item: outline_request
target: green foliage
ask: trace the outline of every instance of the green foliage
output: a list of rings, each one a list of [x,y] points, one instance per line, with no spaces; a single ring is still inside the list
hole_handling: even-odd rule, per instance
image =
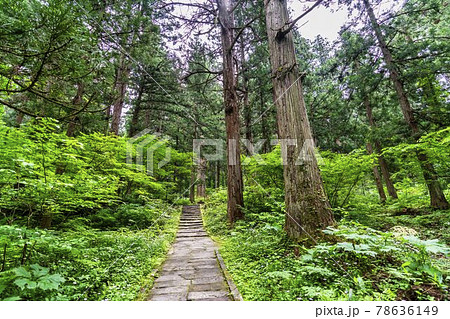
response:
[[[343,207],[349,204],[349,203],[356,194],[361,183],[365,181],[370,172],[374,158],[366,154],[366,152],[361,150],[356,150],[348,154],[341,154],[328,151],[322,151],[316,155],[319,159],[321,173],[327,194],[332,207]],[[250,190],[247,189],[251,210],[262,211],[273,209],[273,201],[267,201],[267,196],[269,195],[278,202],[282,203],[284,185],[283,180],[283,169],[281,161],[281,154],[280,147],[276,147],[272,152],[244,159],[243,164],[246,181],[246,185],[250,186]],[[267,206],[265,210],[262,206]]]
[[[13,282],[16,287],[9,289],[9,293],[13,293],[14,295],[1,300],[21,300],[19,299],[43,300],[51,297],[53,292],[58,290],[60,284],[64,283],[65,279],[59,274],[49,274],[49,269],[38,265],[39,264],[33,264],[26,268],[22,267],[15,268],[4,274],[2,282],[5,278],[11,280],[11,278],[15,278]],[[7,290],[8,286],[1,282],[0,287],[0,296],[4,290]],[[9,273],[10,278],[7,277]]]
[[[208,230],[221,244],[221,253],[237,285],[245,300],[428,300],[432,299],[441,300],[448,298],[446,291],[450,282],[450,266],[447,261],[449,248],[435,240],[422,240],[416,237],[402,236],[397,233],[379,231],[352,221],[342,220],[338,227],[325,230],[327,240],[319,243],[312,247],[304,247],[289,240],[282,228],[284,218],[283,213],[277,209],[272,211],[266,210],[251,214],[242,221],[238,221],[233,229],[227,229],[225,194],[219,191],[207,202],[204,219]],[[253,202],[246,196],[246,203],[253,207]]]
[[[149,275],[162,261],[174,237],[179,213],[179,209],[162,199],[176,196],[175,192],[183,186],[183,181],[170,178],[174,174],[183,177],[190,174],[191,154],[175,152],[167,143],[157,149],[153,176],[148,175],[145,168],[133,163],[126,163],[127,139],[95,133],[72,138],[60,133],[58,122],[45,118],[25,124],[20,128],[11,128],[0,124],[0,212],[3,218],[0,228],[0,300],[131,300],[136,299],[142,287],[150,284],[152,279]],[[157,165],[169,150],[172,161],[162,168]],[[160,141],[154,138],[144,148],[143,153]],[[35,226],[51,227],[58,230],[41,230]],[[130,148],[136,154],[136,147],[134,143]]]
[[[450,154],[450,128],[446,128],[425,135],[420,138],[417,143],[401,143],[395,146],[386,148],[383,150],[383,154],[396,161],[399,168],[394,177],[399,180],[403,179],[410,184],[416,186],[417,181],[422,181],[423,179],[422,173],[416,154],[419,152],[426,154],[430,162],[433,163],[438,175],[444,177],[442,180],[444,186],[450,185],[447,174],[450,168],[448,161]]]
[[[57,132],[58,126],[57,122],[47,118],[19,129],[0,126],[0,138],[2,146],[0,150],[0,210],[9,224],[15,220],[22,220],[30,225],[38,225],[36,217],[41,218],[50,215],[55,223],[65,222],[69,216],[90,216],[104,209],[116,210],[120,202],[133,202],[141,205],[152,199],[158,199],[176,191],[184,185],[168,180],[167,176],[175,173],[182,177],[189,174],[190,155],[178,153],[167,145],[159,148],[155,158],[154,176],[147,175],[145,169],[139,165],[126,163],[127,139],[97,134],[83,135],[78,138],[70,138]],[[167,150],[173,153],[173,161],[158,169],[157,165]],[[156,143],[156,140],[148,144],[144,151]],[[140,218],[135,222],[144,221]],[[123,217],[121,223],[127,218]]]
[[[325,151],[321,153],[324,163],[320,167],[324,184],[330,203],[332,207],[345,207],[349,202],[360,184],[365,178],[370,171],[373,161],[373,157],[368,155],[363,150],[357,150],[347,154],[339,154]]]
[[[251,185],[259,184],[272,189],[276,188],[281,189],[284,187],[283,180],[283,169],[281,159],[281,150],[278,144],[271,152],[250,157],[245,157],[242,162],[244,175],[248,184]]]
[[[119,206],[116,210],[106,209],[101,210],[98,214],[92,215],[85,221],[92,227],[100,229],[117,229],[121,228],[136,229],[142,229],[157,225],[161,222],[163,225],[166,215],[164,211],[167,208],[161,200],[155,200],[145,205],[133,204],[124,204]]]
[[[42,267],[37,264],[31,264],[30,267],[30,271],[28,271],[23,267],[15,268],[14,270],[16,277],[14,284],[18,286],[22,290],[27,289],[31,290],[35,289],[48,290],[57,290],[60,284],[64,283],[65,279],[59,274],[55,274],[49,275],[49,268]]]
[[[28,300],[131,300],[137,298],[142,287],[149,285],[152,279],[151,272],[161,264],[174,238],[180,210],[163,203],[155,203],[152,208],[161,214],[153,214],[153,223],[146,225],[146,229],[132,231],[125,228],[115,231],[79,230],[75,232],[61,232],[30,229],[22,227],[4,226],[0,227],[2,257],[5,261],[5,271],[0,272],[0,299],[5,300],[12,297]],[[127,207],[123,207],[122,214],[124,214]]]

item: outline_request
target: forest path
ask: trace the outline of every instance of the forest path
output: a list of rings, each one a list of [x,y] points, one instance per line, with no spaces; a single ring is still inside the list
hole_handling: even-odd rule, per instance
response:
[[[199,205],[183,206],[178,232],[174,243],[166,261],[163,265],[160,275],[155,281],[154,285],[149,297],[151,301],[197,301],[206,300],[222,301],[241,300],[241,298],[226,270],[223,262],[218,252],[215,244],[204,230]]]

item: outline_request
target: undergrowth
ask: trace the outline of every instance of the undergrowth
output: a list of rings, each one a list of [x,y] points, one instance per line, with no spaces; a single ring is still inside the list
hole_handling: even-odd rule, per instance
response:
[[[221,245],[221,253],[232,276],[245,300],[443,300],[448,299],[449,272],[448,247],[435,239],[423,239],[420,235],[407,233],[408,228],[395,228],[390,231],[380,231],[351,219],[353,215],[342,211],[343,217],[336,227],[325,230],[330,239],[308,248],[289,240],[283,231],[284,215],[280,205],[261,207],[261,202],[253,202],[252,199],[258,198],[261,191],[251,187],[246,194],[246,202],[251,209],[246,211],[245,219],[237,222],[233,228],[228,227],[226,217],[226,194],[223,190],[218,191],[209,198],[204,208],[204,219],[208,231]],[[377,219],[376,227],[383,228],[383,221]],[[369,225],[371,219],[364,219]],[[419,219],[414,222],[420,223]]]
[[[102,219],[99,215],[91,222],[86,219],[78,219],[65,226],[65,231],[53,231],[6,225],[0,226],[0,246],[2,250],[0,281],[0,300],[135,300],[143,287],[150,286],[152,281],[151,272],[162,263],[169,248],[175,237],[180,209],[161,202],[144,207],[120,207],[116,213]],[[97,230],[86,226],[95,226],[108,227],[112,230]],[[123,226],[122,228],[112,227],[109,222]],[[142,224],[144,228],[139,230],[137,224]]]

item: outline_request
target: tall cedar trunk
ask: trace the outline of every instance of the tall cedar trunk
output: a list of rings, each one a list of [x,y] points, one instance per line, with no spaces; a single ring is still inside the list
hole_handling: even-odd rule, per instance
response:
[[[120,134],[119,133],[120,123],[126,93],[127,85],[130,69],[127,63],[126,58],[124,54],[121,54],[117,74],[116,85],[115,83],[116,97],[113,106],[111,125],[110,131],[116,135]]]
[[[263,153],[268,153],[270,150],[270,136],[267,125],[267,121],[265,105],[264,92],[264,87],[261,79],[258,80],[259,92],[259,97],[260,107],[259,105],[261,116],[261,128],[262,136],[264,141],[263,148],[262,146]]]
[[[289,21],[287,6],[285,0],[265,0],[266,20],[274,93],[277,109],[278,132],[279,138],[283,141],[296,140],[296,147],[282,147],[285,192],[286,214],[285,228],[289,236],[295,239],[314,237],[320,237],[322,229],[335,223],[331,208],[325,193],[314,151],[313,140],[304,102],[301,82],[298,78],[299,74],[294,49],[293,37],[291,32],[281,36],[279,30],[287,25]]]
[[[366,9],[374,31],[383,54],[384,60],[390,73],[390,76],[398,97],[400,106],[405,120],[411,130],[412,137],[416,139],[420,137],[420,131],[403,84],[397,67],[394,62],[393,57],[385,41],[380,27],[377,21],[369,0],[363,0]],[[429,160],[427,155],[422,151],[417,152],[417,157],[421,166],[424,179],[428,188],[430,196],[431,206],[440,209],[447,209],[450,207],[444,195],[438,179],[438,177],[433,165]]]
[[[112,108],[110,104],[106,109],[105,112],[105,119],[106,121],[104,129],[105,129],[105,135],[109,135],[108,134],[110,130],[110,127],[111,111]]]
[[[390,176],[387,163],[383,156],[381,155],[382,151],[381,145],[379,141],[375,140],[374,142],[375,146],[375,150],[378,155],[378,160],[381,170],[383,178],[385,181],[390,198],[391,197],[397,200],[398,196]],[[373,129],[377,128],[374,119],[371,105],[368,96],[364,97],[364,102],[366,109],[366,113],[370,127]]]
[[[236,90],[236,81],[235,68],[233,62],[233,50],[232,46],[234,38],[234,18],[232,8],[231,0],[217,0],[219,12],[219,20],[221,27],[221,33],[223,56],[223,76],[224,98],[227,145],[227,185],[228,199],[227,206],[228,220],[232,225],[236,220],[244,218],[242,208],[244,204],[243,197],[243,183],[240,156],[240,136],[239,105]]]
[[[251,126],[251,109],[249,101],[248,82],[248,78],[246,69],[245,56],[245,48],[244,41],[243,38],[240,42],[240,54],[241,72],[242,80],[243,102],[244,114],[245,136],[247,143],[246,151],[247,155],[253,155],[254,151],[253,146],[253,136]]]
[[[45,229],[49,229],[51,228],[53,215],[51,212],[44,212],[41,221],[41,228]]]
[[[215,183],[215,188],[219,188],[220,186],[220,161],[218,161],[216,162],[216,166]]]
[[[24,117],[25,114],[21,112],[18,112],[16,118],[16,123],[17,127],[20,127],[21,123],[22,124]]]
[[[191,170],[191,178],[190,182],[189,197],[191,203],[194,203],[195,201],[195,180],[196,182],[195,175],[195,167],[196,166],[192,165]]]
[[[195,162],[196,164],[197,160],[194,156],[193,160],[193,164],[191,168],[191,178],[189,190],[189,194],[190,202],[193,203],[195,202],[195,194],[196,174],[196,167]],[[193,140],[197,139],[198,135],[197,134],[197,127],[198,126],[194,125],[193,138]]]
[[[84,86],[82,82],[78,82],[77,85],[77,92],[73,99],[72,103],[76,109],[81,106],[83,99],[84,90]],[[73,137],[75,133],[76,127],[76,122],[79,121],[79,117],[75,115],[75,116],[71,118],[68,124],[66,135],[69,137]],[[61,163],[57,163],[59,164],[56,164],[55,174],[60,175],[64,174],[65,170],[65,165],[64,167]],[[43,227],[45,228],[49,228],[51,223],[51,216],[49,221],[50,225]],[[48,222],[47,220],[46,223]]]
[[[83,83],[79,82],[77,84],[77,92],[72,102],[72,103],[75,107],[79,107],[82,103],[83,96],[84,92],[84,87]],[[76,116],[72,118],[71,117],[67,130],[67,136],[72,137],[74,136],[76,127],[76,122],[78,121],[78,117]]]
[[[137,134],[139,123],[139,118],[141,111],[142,97],[144,89],[144,87],[143,83],[140,83],[138,89],[138,97],[137,95],[135,106],[133,110],[132,117],[130,124],[130,127],[129,136],[132,137]]]
[[[203,198],[206,196],[206,175],[207,163],[205,158],[200,158],[198,159],[197,172],[197,177],[198,181],[197,188],[197,196]]]
[[[388,165],[385,159],[382,155],[379,155],[378,158],[379,165],[382,173],[383,178],[386,184],[389,196],[393,198],[394,199],[398,199],[397,191],[396,190],[391,178],[390,173],[388,169]],[[380,154],[382,153],[382,149],[380,143],[377,141],[375,141],[375,148],[377,153]]]
[[[374,177],[376,185],[379,195],[381,202],[385,203],[384,202],[386,201],[386,195],[384,191],[383,185],[380,173],[378,169],[378,167],[374,162],[374,164],[372,167]],[[369,143],[366,144],[366,148],[367,150],[369,155],[372,155],[373,153],[373,148],[371,144]]]
[[[146,128],[150,128],[151,122],[151,111],[150,109],[146,109],[145,111],[144,124]]]

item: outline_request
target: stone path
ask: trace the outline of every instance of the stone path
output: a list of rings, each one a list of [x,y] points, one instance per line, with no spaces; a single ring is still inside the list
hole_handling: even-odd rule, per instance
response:
[[[168,256],[150,294],[149,300],[156,301],[194,301],[209,300],[222,301],[240,300],[240,296],[227,273],[222,260],[218,254],[216,247],[214,243],[204,230],[200,210],[196,204],[195,206],[184,206],[182,212],[180,219],[179,229],[171,251]]]

